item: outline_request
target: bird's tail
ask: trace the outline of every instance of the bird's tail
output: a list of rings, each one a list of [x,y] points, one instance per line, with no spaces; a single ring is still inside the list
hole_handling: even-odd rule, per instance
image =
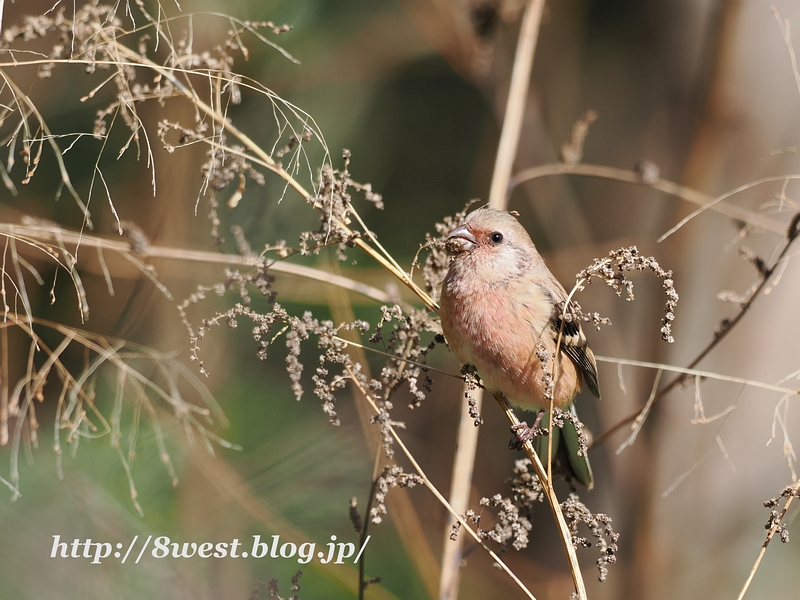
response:
[[[587,456],[579,456],[579,439],[577,429],[571,421],[565,419],[563,427],[559,428],[554,426],[551,434],[553,438],[552,453],[554,466],[559,468],[572,478],[578,481],[590,491],[593,487],[593,476],[591,466]],[[534,440],[534,447],[542,462],[545,466],[548,458],[548,436],[541,435]],[[541,422],[544,427],[549,421],[549,411],[546,411]]]

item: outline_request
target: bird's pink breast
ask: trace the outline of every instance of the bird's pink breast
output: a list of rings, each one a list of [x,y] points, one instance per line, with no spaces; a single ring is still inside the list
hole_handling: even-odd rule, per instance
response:
[[[549,332],[550,306],[537,286],[525,286],[523,281],[481,289],[478,285],[451,280],[445,282],[442,295],[442,328],[451,348],[462,363],[475,365],[487,390],[502,393],[514,404],[531,409],[544,407],[545,385],[542,368],[536,353],[537,343],[543,331]],[[569,405],[581,384],[577,372],[569,359],[562,360],[555,397],[557,407]],[[550,335],[541,337],[546,349],[552,353],[556,349]]]

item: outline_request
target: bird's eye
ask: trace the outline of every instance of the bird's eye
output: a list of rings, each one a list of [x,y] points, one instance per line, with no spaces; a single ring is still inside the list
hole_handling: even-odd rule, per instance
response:
[[[495,232],[490,235],[490,240],[494,245],[500,244],[503,240],[503,235],[499,232]]]

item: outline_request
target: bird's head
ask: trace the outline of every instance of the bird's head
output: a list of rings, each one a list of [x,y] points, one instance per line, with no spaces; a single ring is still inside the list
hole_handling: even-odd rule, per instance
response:
[[[469,214],[463,224],[455,228],[450,232],[446,241],[446,249],[454,258],[454,264],[460,263],[478,271],[480,276],[487,281],[511,277],[526,272],[536,262],[541,260],[527,232],[511,213],[486,207],[482,207]]]

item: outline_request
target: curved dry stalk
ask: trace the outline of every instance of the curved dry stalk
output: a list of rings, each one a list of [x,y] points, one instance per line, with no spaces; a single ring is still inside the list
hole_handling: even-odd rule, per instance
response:
[[[665,371],[687,375],[698,378],[730,382],[789,395],[800,395],[800,389],[793,389],[755,380],[722,374],[713,372],[675,366],[662,363],[658,363],[595,355],[595,359],[599,362],[605,362],[614,364],[641,367],[661,371]]]
[[[66,265],[59,261],[55,250],[42,242],[55,241],[63,244],[80,245],[116,252],[124,257],[153,282],[171,300],[171,295],[165,286],[160,282],[150,266],[140,260],[140,258],[157,258],[211,264],[254,267],[264,264],[264,259],[257,256],[247,256],[188,250],[163,246],[147,245],[134,251],[132,242],[125,242],[71,231],[50,226],[0,223],[0,235],[5,235],[29,243],[49,256],[63,268],[67,269]],[[354,292],[381,303],[390,304],[395,302],[394,296],[382,290],[348,277],[332,273],[315,268],[276,260],[270,263],[268,268],[273,271],[332,285]]]
[[[656,178],[652,181],[646,179],[638,172],[601,165],[581,164],[552,163],[526,169],[516,174],[509,184],[509,192],[525,181],[557,175],[578,175],[606,179],[626,183],[642,185],[680,198],[701,207],[700,211],[696,211],[692,216],[703,210],[708,209],[767,231],[784,234],[786,230],[786,225],[778,221],[751,211],[724,202],[725,199],[755,185],[772,181],[778,181],[786,179],[800,179],[800,175],[790,175],[764,179],[741,186],[718,197],[714,197],[670,181]]]

